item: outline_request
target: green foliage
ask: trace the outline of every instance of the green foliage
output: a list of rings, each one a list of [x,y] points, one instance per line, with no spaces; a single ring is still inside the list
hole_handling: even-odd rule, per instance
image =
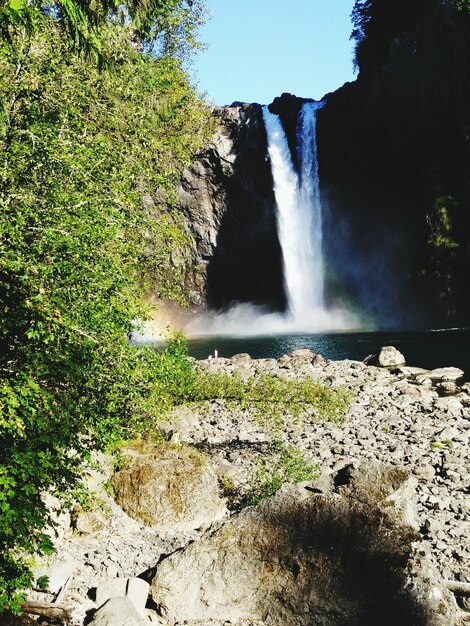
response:
[[[333,421],[339,421],[344,417],[351,400],[351,394],[344,388],[329,388],[311,379],[295,380],[267,375],[249,378],[244,380],[237,376],[230,376],[223,374],[210,375],[201,373],[198,377],[195,393],[195,399],[200,401],[218,398],[237,403],[244,409],[248,408],[256,414],[261,419],[276,422],[284,416],[288,415],[293,418],[309,415],[314,411],[320,418]]]
[[[197,38],[198,29],[205,21],[205,5],[203,0],[156,0],[136,1],[127,3],[127,10],[132,20],[134,37],[140,40],[146,48],[163,54],[182,59],[186,59],[189,51],[202,47]]]
[[[351,14],[351,18],[353,29],[350,38],[355,41],[354,64],[354,68],[357,69],[359,64],[358,57],[358,51],[361,44],[364,40],[366,36],[367,28],[372,16],[372,0],[356,0]]]
[[[416,24],[423,12],[430,11],[430,3],[425,0],[356,0],[351,15],[353,27],[351,38],[355,43],[355,47],[353,63],[355,68],[367,73],[388,62],[388,54],[391,42],[399,35],[407,32],[412,34],[416,28]],[[470,0],[448,0],[448,6],[456,10],[466,12],[470,12]]]
[[[140,356],[145,366],[135,368],[136,375],[132,382],[135,387],[149,391],[147,395],[141,392],[136,395],[136,401],[128,425],[128,432],[123,434],[128,437],[138,433],[142,435],[154,435],[158,430],[158,423],[171,409],[187,402],[189,398],[193,398],[197,375],[190,361],[187,357],[187,345],[183,336],[177,334],[170,340],[167,348],[158,352],[146,347],[138,350],[135,356]]]
[[[458,248],[458,243],[454,240],[453,217],[458,209],[458,204],[455,199],[450,196],[437,197],[433,210],[426,218],[428,229],[428,243],[434,248],[439,249],[450,250]]]
[[[187,343],[182,335],[177,334],[171,338],[167,347],[157,352],[150,348],[143,348],[135,354],[140,355],[145,367],[134,367],[134,376],[130,381],[131,387],[142,390],[135,394],[135,401],[126,428],[114,429],[117,441],[138,436],[148,439],[158,439],[160,422],[167,418],[171,410],[183,405],[196,405],[215,400],[222,400],[229,406],[237,406],[253,415],[272,433],[279,433],[286,421],[291,424],[292,420],[317,419],[338,422],[344,418],[352,399],[352,394],[346,388],[330,388],[310,379],[305,380],[278,378],[267,376],[252,377],[245,380],[236,375],[212,374],[194,365],[187,356]],[[281,448],[275,446],[275,450],[281,461],[283,475],[292,469],[293,476],[299,476],[303,461],[289,448],[280,453]],[[308,477],[294,478],[290,480],[308,480]]]
[[[463,11],[470,12],[470,0],[450,0],[450,4],[456,9],[460,11]]]
[[[0,36],[7,41],[11,40],[18,28],[23,28],[30,33],[37,32],[53,19],[74,49],[88,54],[103,62],[110,62],[109,51],[106,47],[107,32],[109,25],[126,24],[134,45],[163,55],[186,59],[191,50],[200,47],[197,37],[197,30],[204,21],[205,9],[204,0],[100,0],[93,2],[86,0],[55,0],[51,2],[43,0],[6,0],[0,8]]]
[[[413,32],[417,21],[422,14],[428,7],[426,0],[356,0],[352,11],[351,18],[353,25],[351,39],[355,41],[354,64],[355,69],[359,69],[363,72],[368,73],[388,62],[388,56],[390,45],[394,38],[405,32]]]
[[[158,422],[172,409],[184,404],[201,403],[217,399],[249,411],[271,430],[279,428],[283,419],[295,420],[307,417],[338,422],[343,419],[352,399],[351,393],[345,388],[329,388],[312,379],[294,380],[264,375],[249,378],[245,380],[238,376],[221,373],[213,374],[199,368],[195,368],[187,357],[187,346],[183,336],[177,334],[170,342],[168,348],[157,353],[153,352],[151,348],[142,348],[146,353],[145,361],[148,367],[143,371],[145,378],[145,385],[150,384],[151,391],[135,412],[135,416],[130,423],[130,429],[141,434],[149,435],[158,431]]]
[[[320,473],[318,464],[313,463],[305,458],[301,450],[292,445],[286,445],[281,442],[273,442],[271,452],[268,456],[260,460],[252,479],[248,494],[248,500],[250,504],[257,504],[268,497],[274,494],[284,483],[299,483],[305,481],[313,481],[319,477]]]
[[[169,375],[154,353],[129,346],[126,340],[135,319],[147,315],[142,304],[147,276],[151,275],[162,295],[180,296],[177,283],[187,261],[180,261],[172,282],[173,259],[188,240],[176,209],[168,210],[181,172],[206,137],[208,112],[193,90],[178,60],[141,53],[133,43],[130,25],[108,24],[100,33],[101,46],[114,66],[100,69],[73,52],[56,17],[42,13],[40,30],[8,22],[8,36],[0,50],[0,99],[4,106],[0,125],[0,545],[0,610],[19,611],[23,589],[30,585],[29,554],[48,552],[51,543],[43,532],[50,519],[42,498],[44,491],[63,493],[78,483],[81,464],[91,449],[128,436],[140,410],[144,414],[154,381]],[[163,198],[143,207],[143,194]],[[171,358],[186,362],[174,348]]]
[[[451,448],[454,442],[450,439],[442,439],[444,440],[431,442],[431,447],[435,449],[442,449]]]

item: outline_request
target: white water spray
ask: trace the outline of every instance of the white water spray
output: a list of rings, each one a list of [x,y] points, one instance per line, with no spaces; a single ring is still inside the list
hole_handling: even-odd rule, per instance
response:
[[[316,140],[316,112],[324,103],[305,103],[299,117],[297,132],[299,166],[300,174],[296,172],[291,156],[286,136],[279,117],[269,112],[267,106],[262,109],[268,140],[268,151],[271,161],[277,212],[278,234],[283,255],[284,277],[289,316],[294,320],[307,322],[312,316],[324,313],[324,288],[322,246],[322,225]]]

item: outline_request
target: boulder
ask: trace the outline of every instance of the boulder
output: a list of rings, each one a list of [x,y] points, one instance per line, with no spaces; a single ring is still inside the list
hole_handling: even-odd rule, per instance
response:
[[[132,604],[139,615],[143,616],[149,593],[149,584],[145,581],[139,578],[125,578],[105,579],[97,586],[96,593],[96,605],[99,607],[103,606],[109,599],[119,597],[126,597]]]
[[[219,495],[217,478],[202,454],[186,446],[159,445],[147,445],[139,450],[131,449],[123,451],[119,468],[112,478],[116,501],[129,516],[162,532],[173,532],[191,530],[208,526],[225,515],[225,502]]]
[[[84,535],[95,535],[106,528],[107,520],[104,512],[98,509],[92,510],[84,510],[78,503],[74,508],[71,521],[71,525],[75,532]]]
[[[462,378],[464,374],[463,370],[455,367],[443,367],[432,370],[428,372],[428,376],[432,381],[434,383],[455,382]]]
[[[47,576],[48,580],[47,587],[43,590],[56,595],[60,590],[65,585],[76,569],[79,564],[77,560],[68,554],[64,553],[53,560],[47,564],[41,564],[37,569],[36,574],[36,578]]]
[[[364,361],[367,365],[373,365],[381,367],[397,367],[405,365],[405,358],[395,347],[391,346],[386,346],[381,348],[379,352],[373,355],[368,356]]]
[[[125,597],[115,597],[110,599],[101,607],[97,610],[89,626],[145,626],[147,622],[138,614],[131,601]]]
[[[333,478],[330,491],[315,492],[314,487],[286,485],[271,498],[256,507],[248,507],[182,551],[174,554],[160,564],[151,587],[152,597],[170,623],[222,625],[227,622],[239,624],[258,619],[266,625],[307,626],[314,624],[336,626],[340,623],[389,626],[418,623],[422,626],[457,626],[457,607],[454,599],[441,582],[427,553],[423,550],[418,533],[409,523],[416,524],[412,494],[415,483],[402,469],[370,465],[357,468],[351,466],[343,467]]]
[[[288,355],[292,358],[303,360],[308,362],[312,362],[317,355],[318,354],[309,349],[298,349],[293,351]]]

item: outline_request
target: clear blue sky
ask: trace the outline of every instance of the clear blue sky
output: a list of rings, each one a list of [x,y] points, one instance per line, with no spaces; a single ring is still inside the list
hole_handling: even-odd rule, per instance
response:
[[[352,43],[348,40],[352,29],[350,15],[355,0],[206,0],[211,16],[201,32],[201,38],[207,45],[207,51],[199,54],[195,60],[192,71],[200,89],[217,105],[229,104],[236,100],[266,104],[285,91],[300,96],[318,99],[354,78],[352,67]]]

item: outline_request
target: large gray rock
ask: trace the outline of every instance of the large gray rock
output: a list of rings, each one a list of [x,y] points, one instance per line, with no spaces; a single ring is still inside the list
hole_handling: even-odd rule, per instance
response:
[[[298,626],[351,624],[391,626],[406,624],[425,626],[457,626],[455,601],[443,586],[427,555],[419,551],[419,535],[403,518],[415,523],[410,495],[413,482],[403,470],[370,466],[357,469],[347,466],[334,477],[332,492],[315,494],[301,487],[287,486],[261,505],[248,508],[181,552],[173,555],[159,565],[151,590],[152,596],[170,623],[201,624],[241,623],[245,620],[259,620],[268,625]]]
[[[146,626],[146,622],[137,612],[130,600],[125,597],[114,597],[107,601],[102,607],[98,609],[90,623],[91,626]]]
[[[55,558],[48,564],[41,564],[36,571],[36,578],[47,577],[48,580],[47,585],[44,590],[52,594],[57,594],[67,582],[74,572],[79,564],[78,561],[66,553],[65,553]]]
[[[96,605],[99,607],[103,606],[109,599],[117,597],[126,597],[132,604],[138,613],[143,616],[149,593],[149,584],[145,581],[139,578],[134,577],[132,578],[125,578],[105,579],[101,581],[96,590]]]
[[[113,476],[112,483],[115,490],[116,501],[129,516],[162,532],[177,532],[205,527],[224,516],[226,509],[224,500],[220,498],[217,478],[203,456],[195,450],[184,446],[178,446],[160,445],[148,445],[140,451],[130,449],[123,451],[119,469]]]
[[[381,348],[379,352],[366,358],[364,362],[369,365],[374,365],[382,367],[396,367],[405,365],[405,357],[395,347],[391,346],[386,346]]]

